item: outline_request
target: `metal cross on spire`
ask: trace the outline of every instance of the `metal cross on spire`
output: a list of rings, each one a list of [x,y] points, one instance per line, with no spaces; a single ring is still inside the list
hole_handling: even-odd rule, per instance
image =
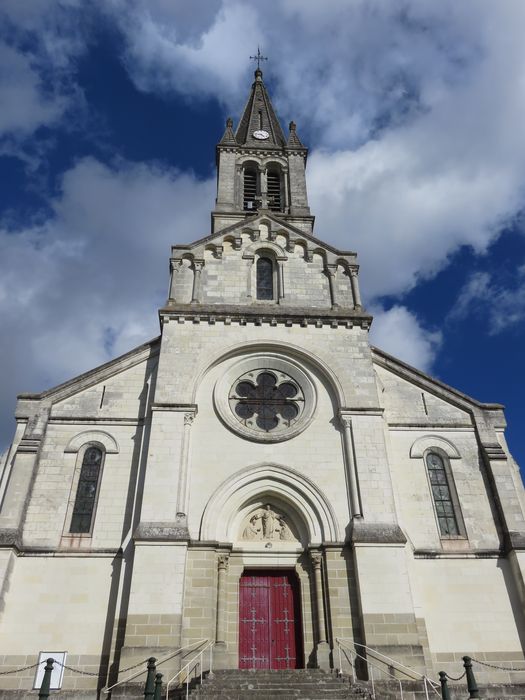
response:
[[[257,69],[260,70],[260,62],[266,60],[268,60],[268,58],[263,56],[260,51],[260,47],[258,45],[258,50],[257,55],[253,56],[249,56],[251,60],[256,60],[257,62]]]

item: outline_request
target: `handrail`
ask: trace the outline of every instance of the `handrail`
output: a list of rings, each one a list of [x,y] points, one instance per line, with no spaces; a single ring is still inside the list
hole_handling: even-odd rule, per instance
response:
[[[186,672],[186,700],[189,695],[189,687],[188,678],[191,672],[200,664],[200,678],[202,683],[203,674],[202,657],[204,652],[209,649],[210,650],[209,667],[209,673],[212,674],[213,647],[215,642],[208,639],[208,643],[182,668],[169,680],[166,686],[166,700],[169,700],[169,687],[173,682],[177,678],[184,672]],[[200,660],[196,661],[197,657]]]
[[[402,680],[394,675],[393,670],[402,673],[410,680],[422,680],[425,687],[425,695],[428,700],[428,695],[427,684],[439,696],[438,690],[441,686],[427,676],[376,650],[363,644],[348,639],[340,638],[336,638],[340,653],[340,666],[342,666],[341,649],[348,651],[356,657],[362,659],[369,666],[375,668],[398,682],[400,687],[400,696],[403,698]],[[373,663],[370,659],[363,656],[354,649],[350,648],[351,646],[363,648],[366,652],[381,658],[374,658],[375,661],[385,665],[387,669],[382,668]],[[375,697],[374,679],[371,673],[372,693]],[[355,672],[352,661],[350,658],[350,663],[353,679],[355,676]]]
[[[189,649],[194,646],[209,641],[206,639],[200,639],[188,645],[178,647],[175,651],[170,653],[160,660],[156,662],[156,667],[169,660],[185,649]],[[102,689],[102,692],[106,694],[116,687],[124,683],[134,679],[143,674],[147,672],[147,669],[141,669],[130,676],[117,682],[111,686]],[[143,661],[146,663],[147,659]]]

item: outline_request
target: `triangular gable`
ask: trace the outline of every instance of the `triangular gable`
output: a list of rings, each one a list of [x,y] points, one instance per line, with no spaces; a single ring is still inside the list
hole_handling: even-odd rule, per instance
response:
[[[208,247],[216,248],[221,246],[225,240],[238,241],[238,247],[242,247],[242,234],[247,232],[251,233],[253,238],[257,238],[261,223],[269,227],[269,236],[270,240],[280,234],[286,237],[288,246],[299,243],[305,246],[309,253],[322,251],[328,258],[336,262],[341,259],[352,265],[356,265],[356,252],[340,250],[291,224],[282,220],[279,216],[269,211],[260,211],[256,214],[208,236],[189,244],[178,244],[172,247],[172,258],[181,258],[186,252],[196,257],[200,257],[201,253]]]

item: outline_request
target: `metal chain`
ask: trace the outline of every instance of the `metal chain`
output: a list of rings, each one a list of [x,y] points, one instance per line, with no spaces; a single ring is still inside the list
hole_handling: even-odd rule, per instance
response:
[[[18,673],[27,670],[35,668],[42,664],[47,662],[44,659],[43,661],[33,664],[7,671],[0,672],[0,676]]]
[[[446,674],[446,675],[449,680],[456,681],[460,681],[466,675],[466,671],[465,670],[461,676],[456,678],[451,676],[447,673]]]
[[[28,670],[36,668],[41,665],[47,663],[47,659],[36,663],[22,667],[6,671],[1,671],[0,676],[16,674]],[[87,672],[64,664],[53,658],[53,663],[58,665],[65,669],[77,674],[95,677],[100,676],[99,672]],[[131,666],[121,670],[119,670],[119,674],[124,673],[139,667],[146,663],[149,659],[145,659]]]
[[[518,672],[525,672],[525,668],[504,667],[475,659],[471,657],[471,661],[475,662],[481,665],[492,668],[505,671]]]
[[[80,670],[61,663],[59,661],[55,661],[55,663],[63,667],[63,668],[78,674],[90,676],[99,676],[99,672],[94,673]],[[147,663],[148,659],[145,659],[127,668],[120,670],[119,668],[119,674],[125,673]]]

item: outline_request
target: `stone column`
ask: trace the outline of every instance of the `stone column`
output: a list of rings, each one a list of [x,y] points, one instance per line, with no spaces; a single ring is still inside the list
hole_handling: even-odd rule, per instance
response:
[[[285,213],[288,213],[290,204],[289,199],[289,184],[288,182],[289,174],[288,170],[282,170],[282,174],[284,185],[284,203],[283,209]]]
[[[341,426],[343,430],[344,455],[347,472],[350,507],[352,517],[362,517],[362,512],[357,482],[357,476],[353,450],[352,425],[351,417],[341,414],[340,417]]]
[[[247,298],[252,298],[252,269],[254,262],[254,258],[247,258],[247,263],[246,294]]]
[[[358,280],[357,278],[358,274],[358,270],[355,268],[350,268],[350,276],[351,286],[354,304],[354,309],[362,309],[362,304],[359,289]]]
[[[168,301],[175,301],[175,279],[176,273],[180,271],[181,265],[181,260],[170,260],[170,279]]]
[[[190,441],[190,432],[196,413],[197,412],[184,412],[184,429],[181,446],[181,454],[177,501],[177,519],[180,523],[184,519],[187,525],[189,487],[188,472],[188,461]]]
[[[314,573],[315,589],[315,611],[317,626],[317,636],[318,634],[316,649],[318,667],[328,670],[330,665],[330,652],[327,640],[325,617],[325,610],[323,593],[322,574],[322,554],[318,552],[312,552],[310,555]]]
[[[316,614],[318,633],[318,643],[326,642],[325,618],[324,609],[324,604],[322,582],[322,574],[321,570],[322,564],[322,554],[318,553],[312,553],[311,556],[312,565],[314,570],[315,588]]]
[[[227,612],[226,589],[226,583],[229,560],[229,555],[219,555],[218,560],[218,575],[217,598],[216,633],[216,643],[226,644],[226,620]]]
[[[261,208],[266,209],[268,208],[267,181],[267,174],[266,169],[262,169],[259,171],[260,191]]]
[[[278,301],[280,302],[285,297],[284,290],[284,270],[282,261],[276,259],[277,275],[277,287]]]
[[[201,277],[202,269],[204,265],[204,261],[195,260],[193,263],[194,267],[194,276],[192,294],[192,303],[199,303],[201,300]]]
[[[337,300],[335,284],[335,278],[337,266],[333,265],[328,265],[324,268],[329,280],[329,284],[331,303],[332,307],[336,307],[339,306]]]

